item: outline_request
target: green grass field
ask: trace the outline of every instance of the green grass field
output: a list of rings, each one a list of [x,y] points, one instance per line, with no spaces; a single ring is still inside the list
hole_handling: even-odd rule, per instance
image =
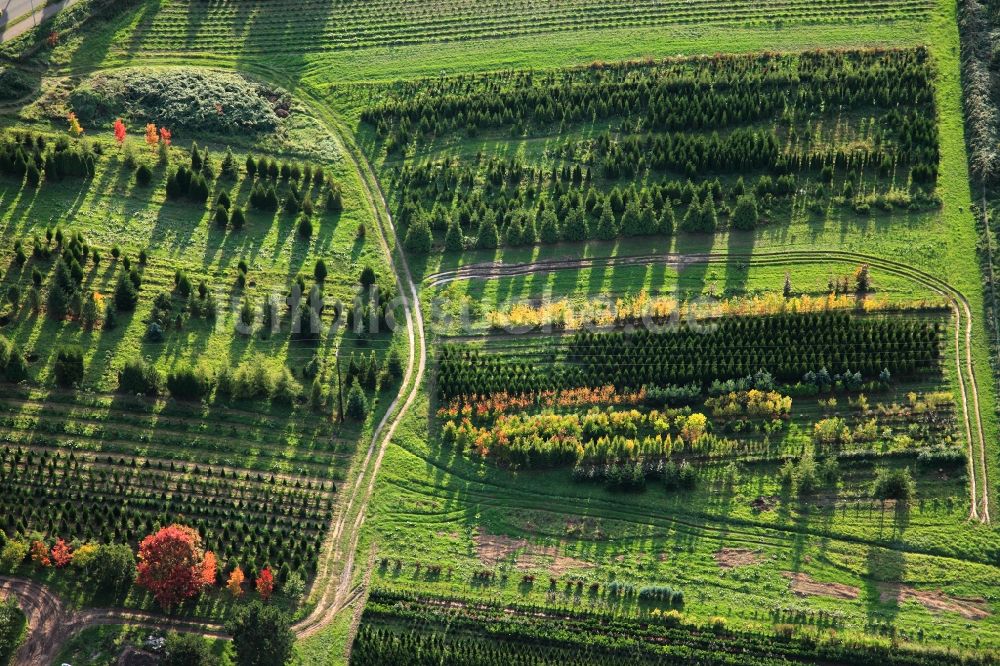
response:
[[[297,237],[295,215],[250,210],[245,229],[220,231],[210,207],[166,199],[166,170],[130,126],[131,150],[154,171],[151,187],[137,187],[105,121],[84,134],[105,148],[92,178],[31,186],[0,177],[0,247],[12,258],[14,242],[56,227],[81,234],[105,259],[83,277],[86,289],[111,294],[119,271],[108,253],[115,244],[134,262],[141,249],[149,251],[139,306],[110,331],[91,331],[5,305],[2,333],[30,353],[29,384],[0,394],[0,437],[9,446],[82,455],[92,469],[127,466],[129,459],[207,466],[347,487],[369,471],[358,466],[375,426],[402,385],[386,380],[365,423],[335,422],[335,360],[405,349],[405,335],[326,333],[317,345],[234,332],[242,300],[282,294],[321,257],[330,269],[324,293],[348,302],[366,264],[388,283],[393,274],[376,234],[380,218],[366,189],[380,186],[403,245],[401,168],[447,161],[467,170],[490,207],[512,190],[487,187],[483,157],[519,161],[546,174],[565,165],[590,164],[598,192],[690,177],[671,169],[606,178],[586,154],[605,131],[616,139],[664,133],[625,114],[577,122],[499,124],[477,132],[438,130],[387,154],[385,137],[365,116],[386,100],[414,98],[451,77],[467,76],[484,96],[489,76],[532,70],[538,79],[591,63],[769,51],[926,47],[933,66],[937,204],[857,213],[842,193],[848,169],[826,182],[815,168],[796,171],[796,190],[766,206],[768,221],[752,231],[693,233],[444,251],[445,230],[434,229],[434,251],[405,254],[419,294],[428,346],[428,369],[381,462],[355,552],[377,551],[370,587],[385,593],[599,611],[637,618],[650,609],[608,595],[611,583],[682,589],[684,619],[703,626],[722,616],[731,627],[769,635],[788,624],[796,634],[969,651],[1000,649],[996,530],[969,517],[973,495],[978,515],[997,506],[1000,471],[995,387],[964,135],[956,7],[945,0],[880,2],[644,3],[571,0],[514,3],[449,1],[254,3],[153,0],[94,20],[27,55],[21,67],[39,91],[3,106],[2,127],[64,135],[72,91],[98,72],[113,77],[127,67],[205,67],[237,71],[288,91],[294,103],[277,131],[265,134],[176,132],[170,163],[182,163],[193,140],[210,150],[216,165],[228,145],[242,167],[245,154],[320,164],[343,189],[343,212],[318,211],[309,241]],[[859,425],[856,390],[824,406],[820,396],[794,396],[789,422],[777,436],[746,435],[763,454],[707,458],[695,491],[667,491],[654,481],[638,494],[573,481],[569,469],[510,468],[443,443],[437,370],[441,348],[450,341],[523,361],[549,343],[547,335],[511,336],[490,328],[489,316],[551,300],[579,307],[599,297],[630,298],[641,293],[712,305],[780,296],[787,276],[795,296],[825,299],[831,281],[852,275],[861,263],[871,263],[872,300],[942,324],[940,364],[867,396],[878,418],[910,400],[908,393],[950,392],[954,401],[934,442],[969,451],[970,460],[930,466],[897,449],[909,423],[886,420],[871,457],[840,458],[840,483],[804,499],[781,482],[781,464],[812,449],[815,424],[835,416]],[[262,355],[300,377],[302,398],[289,405],[123,398],[114,394],[119,368],[136,353],[164,372],[184,362],[219,372]],[[786,123],[780,110],[737,126],[771,132],[791,151],[806,132],[825,148],[895,150],[888,110],[863,103],[842,110],[789,104],[799,114]],[[145,335],[155,292],[170,291],[175,270],[209,283],[222,312],[215,323],[195,319],[157,343]],[[356,631],[355,601],[328,626],[299,643],[300,663],[339,663]],[[871,499],[876,467],[913,468],[917,497],[906,505]],[[52,369],[58,344],[79,343],[85,351],[85,378],[78,392],[54,388]],[[306,404],[311,383],[300,373],[314,355],[325,364],[325,407],[317,414]],[[866,193],[911,187],[902,160],[886,174],[860,177]],[[27,284],[36,264],[48,285],[54,262],[29,258],[24,266],[4,263],[3,284]],[[305,526],[321,578],[310,602],[318,602],[325,582],[324,524]],[[727,192],[741,175],[750,183],[768,170],[756,167],[694,175],[697,184],[718,176]],[[481,277],[476,270],[491,262],[541,265],[535,273]],[[240,205],[250,197],[251,180],[242,175],[224,187]],[[46,575],[56,585],[89,604],[84,582]],[[191,612],[219,617],[227,611],[210,600]],[[688,135],[726,134],[735,126],[723,123]],[[359,559],[348,573],[356,586],[367,574]],[[337,516],[343,492],[323,493]],[[357,156],[371,164],[376,181],[354,164]],[[237,284],[240,260],[248,263],[247,285]],[[128,534],[147,527],[138,511]],[[469,314],[469,329],[445,318]]]

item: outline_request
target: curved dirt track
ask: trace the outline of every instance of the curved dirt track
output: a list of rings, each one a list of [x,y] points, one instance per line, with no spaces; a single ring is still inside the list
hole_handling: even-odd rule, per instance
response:
[[[394,273],[406,321],[408,341],[408,360],[400,390],[373,433],[371,442],[346,499],[342,502],[321,556],[320,573],[316,579],[324,586],[315,606],[308,616],[293,627],[299,639],[309,637],[330,623],[339,612],[359,595],[351,586],[361,526],[367,514],[367,506],[374,490],[376,478],[387,448],[398,426],[418,395],[426,365],[426,345],[418,291],[404,254],[397,243],[390,244],[388,238],[396,240],[397,236],[382,190],[370,164],[333,115],[325,112],[320,102],[303,93],[305,98],[336,139],[357,170],[366,198],[374,213],[379,242]],[[342,560],[340,573],[332,569]]]
[[[28,619],[28,636],[13,658],[15,666],[48,666],[58,655],[63,644],[76,633],[87,627],[102,624],[128,624],[195,632],[210,636],[222,636],[221,629],[218,625],[194,621],[174,619],[146,612],[117,609],[95,609],[75,610],[67,606],[59,596],[43,584],[25,579],[0,576],[0,596],[15,595]]]
[[[866,263],[885,272],[909,279],[925,286],[947,298],[955,315],[956,376],[966,435],[970,485],[970,520],[991,523],[990,513],[985,438],[976,380],[972,358],[972,312],[967,299],[962,293],[939,277],[894,260],[848,251],[779,250],[755,252],[751,254],[727,253],[653,254],[605,258],[557,259],[512,264],[494,263],[471,264],[452,270],[429,274],[423,280],[431,288],[462,280],[488,280],[547,272],[604,266],[642,266],[667,263],[681,267],[703,263],[722,263],[739,259],[750,265],[774,265],[807,264],[828,261]]]

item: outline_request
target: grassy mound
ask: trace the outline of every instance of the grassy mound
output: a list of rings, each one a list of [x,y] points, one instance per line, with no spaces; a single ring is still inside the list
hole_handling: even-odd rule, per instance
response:
[[[287,92],[251,81],[239,74],[189,69],[162,69],[134,68],[115,72],[97,74],[88,78],[70,94],[70,106],[82,120],[93,123],[110,120],[125,111],[125,118],[133,124],[152,122],[173,128],[215,133],[247,132],[262,133],[274,131],[289,112],[290,98]]]

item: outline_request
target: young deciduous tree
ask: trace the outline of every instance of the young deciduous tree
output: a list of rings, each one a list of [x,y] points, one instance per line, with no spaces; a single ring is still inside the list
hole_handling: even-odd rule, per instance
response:
[[[121,118],[115,120],[113,127],[114,137],[120,148],[124,143],[127,131],[126,127]]]
[[[232,595],[237,598],[241,597],[244,593],[243,586],[245,576],[242,570],[239,566],[236,566],[231,573],[227,582],[227,588]]]
[[[78,137],[85,131],[79,122],[79,121],[74,111],[68,114],[69,131],[71,134]]]
[[[48,548],[43,541],[37,540],[31,544],[31,560],[43,568],[47,568],[52,566],[52,562]]]
[[[273,592],[274,588],[274,577],[269,567],[264,567],[258,574],[256,581],[256,589],[261,598],[265,601],[269,599]]]
[[[51,559],[56,568],[62,568],[70,564],[73,558],[73,554],[71,548],[62,538],[58,538],[51,552]]]

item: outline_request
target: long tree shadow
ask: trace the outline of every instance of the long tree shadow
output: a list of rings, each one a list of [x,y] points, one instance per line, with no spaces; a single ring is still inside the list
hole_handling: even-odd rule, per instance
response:
[[[698,234],[682,233],[677,235],[676,248],[680,262],[678,273],[678,300],[689,300],[701,297],[704,291],[709,267],[709,262],[699,259],[684,259],[689,256],[710,253],[715,245],[715,236],[711,234]]]
[[[863,594],[869,628],[879,632],[894,631],[897,618],[901,610],[900,605],[903,599],[901,584],[907,571],[904,553],[899,551],[874,545],[869,547],[867,552]]]

